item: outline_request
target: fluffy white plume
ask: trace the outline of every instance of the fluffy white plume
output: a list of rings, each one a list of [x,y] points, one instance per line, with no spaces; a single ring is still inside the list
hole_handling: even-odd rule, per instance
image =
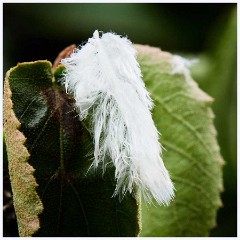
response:
[[[163,203],[168,204],[174,195],[174,188],[166,169],[161,158],[161,146],[158,141],[158,132],[154,124],[150,111],[153,105],[152,101],[142,79],[140,68],[136,58],[136,50],[132,47],[132,43],[126,37],[121,37],[113,33],[105,33],[100,37],[98,31],[95,31],[92,38],[89,38],[88,42],[79,49],[75,49],[69,58],[63,59],[62,62],[66,69],[64,80],[65,86],[67,90],[74,95],[81,120],[85,118],[90,111],[92,127],[91,131],[94,138],[94,158],[93,167],[96,168],[101,162],[104,171],[106,167],[108,155],[115,167],[116,187],[114,194],[123,197],[127,191],[134,195],[135,189],[139,189],[147,202],[151,202],[153,196],[159,204]]]

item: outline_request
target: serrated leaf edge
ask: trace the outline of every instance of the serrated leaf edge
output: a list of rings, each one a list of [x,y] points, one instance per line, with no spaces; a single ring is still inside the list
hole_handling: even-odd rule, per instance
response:
[[[8,79],[11,73],[19,64],[17,66],[9,70],[6,75],[4,89],[4,130],[5,134],[7,151],[8,157],[9,171],[13,194],[13,201],[17,218],[18,224],[19,235],[22,237],[32,236],[40,227],[40,222],[38,216],[43,210],[43,206],[39,196],[36,191],[38,185],[34,176],[34,172],[35,170],[28,162],[30,155],[27,149],[24,145],[26,138],[23,133],[19,131],[21,124],[16,117],[13,110],[13,103],[11,99],[12,93],[9,84]]]

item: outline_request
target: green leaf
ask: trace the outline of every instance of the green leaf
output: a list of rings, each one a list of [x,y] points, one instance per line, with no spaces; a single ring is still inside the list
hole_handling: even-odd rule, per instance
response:
[[[51,70],[51,63],[43,61],[19,64],[8,72],[5,84],[5,126],[4,124],[9,162],[9,168],[15,206],[19,228],[20,236],[46,236],[50,237],[57,236],[137,236],[139,232],[139,203],[131,195],[127,194],[122,202],[112,197],[115,187],[114,170],[111,166],[103,176],[101,168],[96,172],[88,172],[92,160],[93,140],[89,133],[79,120],[78,116],[74,109],[74,100],[65,93],[65,89],[55,82]],[[59,78],[59,67],[54,77]]]
[[[168,169],[176,189],[176,196],[170,206],[148,206],[142,203],[142,229],[141,236],[166,236],[170,237],[183,236],[208,236],[210,229],[216,225],[216,217],[217,209],[221,206],[220,193],[223,189],[222,178],[222,167],[223,161],[219,152],[219,148],[216,139],[216,133],[213,123],[213,113],[210,108],[213,99],[199,89],[195,83],[187,73],[174,73],[172,64],[173,56],[167,53],[161,52],[159,49],[142,46],[135,46],[139,52],[139,60],[146,86],[150,92],[155,104],[153,111],[153,117],[158,130],[161,134],[160,142],[166,150],[163,151],[163,159],[167,169]]]
[[[117,198],[111,198],[115,186],[114,177],[114,169],[109,168],[103,176],[100,170],[95,173],[90,172],[86,174],[92,160],[93,143],[88,131],[78,119],[77,114],[73,109],[74,101],[56,81],[61,75],[62,67],[57,68],[54,76],[56,80],[52,81],[51,64],[45,61],[21,64],[9,71],[5,87],[5,122],[6,141],[10,165],[10,172],[14,196],[14,200],[21,236],[30,236],[35,232],[34,236],[136,236],[139,231],[139,203],[128,194],[120,204]],[[173,74],[172,55],[151,47],[135,46],[139,52],[139,60],[146,85],[151,94],[155,104],[153,115],[156,126],[162,135],[160,140],[164,148],[163,157],[166,166],[170,173],[176,189],[176,196],[170,206],[147,206],[142,203],[142,229],[141,236],[208,236],[210,228],[214,228],[217,210],[221,206],[220,193],[223,189],[222,182],[222,160],[216,140],[216,133],[213,123],[213,114],[210,107],[213,100],[198,88],[186,71]],[[33,170],[26,176],[19,174],[18,165],[21,159],[25,163],[24,167],[31,166],[36,169],[33,177]],[[25,232],[26,220],[22,216],[28,205],[30,229]],[[23,140],[11,142],[19,133]],[[18,182],[22,177],[26,180],[19,189]],[[31,222],[31,217],[35,219],[37,224],[32,229]],[[30,199],[25,197],[26,189],[29,190]],[[21,149],[16,153],[14,152],[17,145]],[[13,124],[12,118],[19,124]],[[36,183],[39,185],[35,193]],[[11,105],[13,101],[13,110]]]

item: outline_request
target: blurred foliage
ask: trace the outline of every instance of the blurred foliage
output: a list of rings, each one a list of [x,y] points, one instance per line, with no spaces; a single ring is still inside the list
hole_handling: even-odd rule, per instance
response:
[[[218,224],[223,227],[219,227],[212,232],[212,236],[232,236],[233,232],[233,229],[237,229],[237,174],[237,30],[237,10],[235,7],[231,12],[223,15],[219,20],[210,35],[208,50],[203,58],[200,56],[200,63],[195,66],[192,73],[195,80],[199,80],[200,87],[215,98],[215,104],[212,106],[216,117],[215,124],[218,131],[218,140],[221,147],[221,153],[226,162],[226,165],[224,169],[224,183],[225,191],[222,196],[224,206],[219,212]],[[196,70],[199,66],[202,71]]]
[[[4,19],[3,53],[4,61],[4,73],[11,67],[15,66],[17,62],[32,61],[40,59],[46,59],[53,61],[61,50],[72,43],[80,44],[91,36],[95,29],[106,31],[112,30],[120,34],[127,34],[134,43],[146,44],[159,47],[166,51],[184,54],[199,58],[200,62],[193,67],[193,77],[199,84],[202,89],[215,98],[213,106],[216,117],[215,122],[218,133],[218,140],[221,148],[221,152],[226,162],[224,169],[224,183],[225,191],[222,196],[224,207],[218,212],[218,227],[212,231],[212,236],[237,236],[237,220],[236,145],[237,133],[236,128],[237,122],[236,111],[237,97],[236,78],[237,72],[236,41],[237,25],[236,16],[236,4],[104,4],[10,4],[4,3],[3,7]]]

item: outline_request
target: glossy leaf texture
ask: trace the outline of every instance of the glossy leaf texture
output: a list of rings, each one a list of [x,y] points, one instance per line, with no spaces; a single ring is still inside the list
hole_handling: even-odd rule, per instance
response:
[[[160,141],[165,149],[163,152],[163,159],[167,169],[168,169],[176,189],[176,195],[170,206],[163,206],[142,204],[142,231],[140,236],[149,236],[153,237],[158,236],[178,237],[187,236],[208,236],[210,231],[216,224],[216,217],[217,211],[221,204],[220,194],[223,190],[222,175],[222,170],[223,160],[220,154],[216,138],[216,131],[213,124],[214,115],[210,107],[213,101],[213,99],[199,89],[196,83],[192,80],[186,67],[174,65],[174,56],[158,49],[145,46],[135,46],[139,52],[139,60],[145,83],[154,101],[153,118],[158,129],[161,134]]]
[[[9,168],[14,200],[18,223],[20,236],[45,236],[49,237],[60,236],[137,236],[140,228],[139,219],[139,202],[130,195],[126,195],[123,201],[112,197],[115,188],[114,169],[110,166],[103,175],[101,168],[96,172],[88,171],[93,159],[93,140],[86,128],[82,125],[74,108],[74,100],[66,94],[65,89],[54,81],[50,61],[37,61],[35,62],[19,64],[8,72],[5,84],[5,109],[4,116],[6,121],[4,125],[9,163]],[[56,69],[55,77],[59,76],[60,69]]]

